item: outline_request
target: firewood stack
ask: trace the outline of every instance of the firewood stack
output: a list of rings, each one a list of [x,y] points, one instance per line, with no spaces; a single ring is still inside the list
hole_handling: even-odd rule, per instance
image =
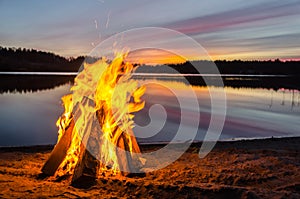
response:
[[[86,132],[82,138],[79,151],[78,158],[75,168],[72,175],[72,183],[82,179],[85,179],[86,177],[96,179],[100,176],[105,174],[99,173],[101,167],[108,167],[99,161],[100,157],[100,153],[105,153],[105,151],[101,151],[101,126],[103,125],[104,111],[101,109],[96,111],[97,122],[98,120],[99,124],[97,125],[91,123],[89,129],[91,130]],[[126,135],[122,131],[120,127],[116,126],[113,131],[113,136],[118,136],[115,143],[116,149],[120,174],[125,176],[131,173],[138,173],[142,165],[138,156],[140,149],[137,142],[135,137],[132,131],[130,132],[130,136]],[[74,116],[73,116],[69,125],[65,130],[61,138],[54,148],[48,159],[44,165],[42,169],[42,173],[49,176],[54,176],[67,155],[67,153],[72,143],[73,136],[75,136],[76,130],[74,132],[74,128],[76,128]],[[129,152],[130,145],[131,143],[132,153]]]

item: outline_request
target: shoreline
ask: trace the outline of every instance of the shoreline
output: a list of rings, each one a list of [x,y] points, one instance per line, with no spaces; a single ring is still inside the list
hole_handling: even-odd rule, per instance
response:
[[[221,145],[231,145],[231,143],[235,143],[238,147],[241,143],[260,143],[268,141],[275,141],[273,142],[280,141],[290,141],[294,142],[296,139],[300,144],[300,136],[275,137],[271,136],[273,137],[251,138],[238,138],[226,140],[218,140],[216,143],[215,147],[219,147]],[[51,150],[54,148],[55,144],[44,144],[42,145],[32,145],[26,146],[28,145],[20,146],[0,146],[0,152],[10,152],[19,151],[23,152],[28,151],[38,152]],[[138,143],[141,148],[156,147],[162,147],[168,144],[168,142],[154,142],[152,143]],[[194,147],[199,147],[202,145],[203,141],[194,141],[196,142],[192,142],[189,148]],[[180,145],[182,143],[171,143],[175,145],[178,144]]]
[[[261,74],[222,74],[218,75],[210,74],[201,74],[200,76],[193,74],[186,74],[189,76],[185,76],[185,74],[180,74],[179,76],[170,74],[163,74],[163,76],[154,73],[150,75],[134,75],[133,77],[136,79],[149,79],[164,80],[167,78],[172,81],[176,81],[180,82],[186,80],[190,85],[195,86],[217,86],[239,88],[261,88],[272,89],[276,91],[282,88],[289,90],[300,90],[299,75],[286,75],[280,74],[276,75],[270,74],[265,75]],[[33,73],[23,73],[19,74],[15,73],[4,74],[0,74],[1,80],[2,85],[7,85],[1,88],[1,93],[8,92],[12,92],[16,91],[20,92],[28,90],[35,91],[50,89],[52,89],[56,86],[64,85],[68,83],[73,82],[76,76],[74,73],[70,74],[63,72],[39,72],[38,75]],[[222,80],[222,86],[217,82],[213,82],[215,78]],[[205,79],[211,79],[212,81],[208,85]]]

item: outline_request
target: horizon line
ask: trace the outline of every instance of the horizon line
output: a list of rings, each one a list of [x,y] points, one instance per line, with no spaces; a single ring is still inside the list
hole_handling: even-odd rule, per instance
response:
[[[245,62],[258,61],[264,62],[265,61],[271,61],[276,62],[274,61],[287,62],[299,62],[300,60],[300,58],[285,58],[273,57],[275,58],[261,59],[254,58],[252,59],[242,59],[238,58],[236,59],[213,59],[209,60],[193,59],[185,60],[185,62],[163,63],[166,64],[181,64],[186,62],[201,61],[214,61],[212,62],[221,61],[241,61]],[[32,48],[21,47],[9,46],[0,46],[0,49],[5,48],[17,50],[19,49],[24,50],[24,49],[29,50],[35,50],[39,52],[50,53],[57,56],[61,57],[69,61],[73,59],[77,59],[81,57],[83,57],[85,58],[89,56],[84,54],[72,56],[65,56],[52,51],[42,50],[44,49]],[[141,63],[136,63],[139,64]],[[135,62],[134,64],[136,64]],[[158,65],[157,63],[156,65]]]

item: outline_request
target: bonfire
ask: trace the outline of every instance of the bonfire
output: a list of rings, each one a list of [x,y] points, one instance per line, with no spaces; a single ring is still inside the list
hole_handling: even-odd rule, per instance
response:
[[[91,64],[85,62],[83,70],[75,78],[74,85],[71,89],[72,93],[62,97],[64,108],[64,112],[57,122],[58,129],[58,140],[50,156],[42,168],[42,172],[47,175],[59,177],[66,176],[72,176],[72,183],[84,177],[98,178],[104,175],[126,175],[129,173],[139,172],[143,164],[143,159],[139,156],[140,150],[132,129],[134,124],[133,119],[134,117],[133,112],[141,110],[144,106],[144,102],[141,98],[145,91],[145,87],[139,86],[137,81],[131,78],[132,73],[136,68],[130,63],[124,61],[127,53],[118,53],[111,62],[103,58]]]

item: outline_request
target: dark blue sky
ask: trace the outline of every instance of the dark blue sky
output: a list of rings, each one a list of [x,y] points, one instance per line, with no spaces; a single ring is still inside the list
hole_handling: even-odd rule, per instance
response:
[[[66,56],[76,56],[89,53],[92,49],[104,39],[113,34],[133,28],[149,26],[154,26],[174,29],[191,36],[203,46],[214,59],[271,59],[275,58],[290,59],[300,59],[300,0],[255,0],[251,1],[239,0],[212,0],[208,1],[192,0],[146,0],[68,0],[64,1],[54,0],[49,1],[31,0],[0,0],[0,37],[2,46],[34,48],[53,52]]]

